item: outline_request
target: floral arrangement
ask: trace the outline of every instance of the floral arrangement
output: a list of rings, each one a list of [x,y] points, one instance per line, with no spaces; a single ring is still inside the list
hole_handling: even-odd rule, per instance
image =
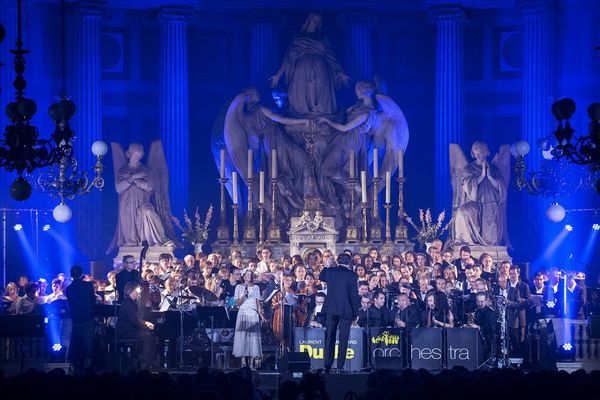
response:
[[[194,221],[189,217],[186,210],[184,209],[184,218],[185,227],[182,226],[178,218],[172,216],[172,220],[175,227],[182,232],[182,238],[184,242],[188,242],[194,245],[205,242],[208,238],[210,222],[212,218],[213,207],[211,203],[207,212],[203,223],[202,224],[200,214],[197,207],[194,216]]]
[[[418,241],[422,247],[425,243],[430,242],[440,237],[447,230],[448,230],[453,220],[453,218],[443,227],[443,222],[445,218],[445,210],[439,214],[436,222],[434,223],[430,209],[429,208],[424,211],[419,208],[419,218],[421,226],[419,228],[413,221],[413,219],[406,214],[404,216],[409,225],[413,227],[417,233],[417,235],[414,239]]]

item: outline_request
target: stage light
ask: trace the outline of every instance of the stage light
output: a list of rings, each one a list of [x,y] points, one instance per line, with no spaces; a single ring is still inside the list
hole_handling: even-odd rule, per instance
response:
[[[571,343],[564,343],[562,346],[562,348],[566,351],[570,351],[574,348],[573,347]]]
[[[50,230],[51,226],[49,224],[45,224],[43,227],[43,231],[46,232]]]
[[[573,226],[569,224],[566,224],[568,225],[564,225],[566,226],[564,227],[566,231],[570,232],[573,231]]]
[[[52,346],[52,350],[55,352],[58,352],[62,350],[62,345],[59,343],[57,343]]]
[[[600,229],[600,224],[596,223],[595,222],[592,226],[592,229],[596,231],[599,231]]]
[[[553,301],[548,301],[546,304],[547,307],[552,309],[553,308],[555,307],[556,303]]]
[[[21,231],[23,228],[22,224],[15,224],[14,226],[14,230],[17,231]]]

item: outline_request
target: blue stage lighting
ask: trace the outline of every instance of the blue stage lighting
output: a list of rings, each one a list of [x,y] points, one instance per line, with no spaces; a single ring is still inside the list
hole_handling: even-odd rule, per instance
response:
[[[58,352],[62,350],[62,345],[59,343],[57,343],[52,346],[52,350],[55,352]]]
[[[45,224],[43,227],[43,231],[45,232],[49,231],[51,227],[50,224]]]
[[[14,226],[14,230],[17,231],[21,231],[23,228],[22,224],[15,224]]]
[[[548,301],[546,304],[547,307],[550,308],[554,308],[556,304],[554,301]]]
[[[564,343],[562,346],[562,348],[566,351],[570,351],[574,348],[573,347],[571,343]]]
[[[596,223],[595,222],[592,226],[592,229],[596,231],[599,231],[600,229],[600,224]]]
[[[569,232],[573,231],[573,226],[569,224],[568,224],[566,225],[565,226],[565,230]]]

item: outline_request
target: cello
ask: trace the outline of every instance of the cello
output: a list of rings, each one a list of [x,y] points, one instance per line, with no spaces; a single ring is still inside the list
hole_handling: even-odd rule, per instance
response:
[[[291,337],[291,330],[292,326],[295,326],[295,314],[290,310],[286,313],[286,306],[289,308],[294,305],[289,303],[285,296],[289,293],[295,296],[295,294],[292,288],[293,278],[290,276],[284,276],[282,279],[281,288],[278,292],[274,294],[271,300],[271,304],[273,311],[273,317],[271,326],[274,336],[279,343],[282,352],[289,350],[289,341]]]

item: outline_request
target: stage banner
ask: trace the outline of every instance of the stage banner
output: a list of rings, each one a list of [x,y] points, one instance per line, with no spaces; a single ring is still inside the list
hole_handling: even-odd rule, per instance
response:
[[[461,366],[471,370],[476,370],[483,361],[482,358],[482,338],[478,329],[474,328],[452,328],[446,329],[447,337],[446,343],[447,345],[446,351],[447,359],[447,368],[451,368],[455,366]]]
[[[403,347],[403,333],[401,328],[371,328],[370,330],[369,347],[372,361],[379,357],[402,357],[403,353],[402,349]]]
[[[316,370],[324,367],[324,352],[325,332],[325,328],[294,328],[294,350],[298,352],[308,352],[311,362],[311,369]],[[364,366],[364,333],[362,328],[355,328],[351,328],[346,355],[346,361],[344,365],[344,370],[351,372],[360,371]],[[338,342],[336,339],[335,356],[337,360],[338,348]]]
[[[443,347],[442,346],[442,329],[432,328],[412,328],[411,333],[410,350],[411,368],[415,369],[440,370],[442,366]]]

